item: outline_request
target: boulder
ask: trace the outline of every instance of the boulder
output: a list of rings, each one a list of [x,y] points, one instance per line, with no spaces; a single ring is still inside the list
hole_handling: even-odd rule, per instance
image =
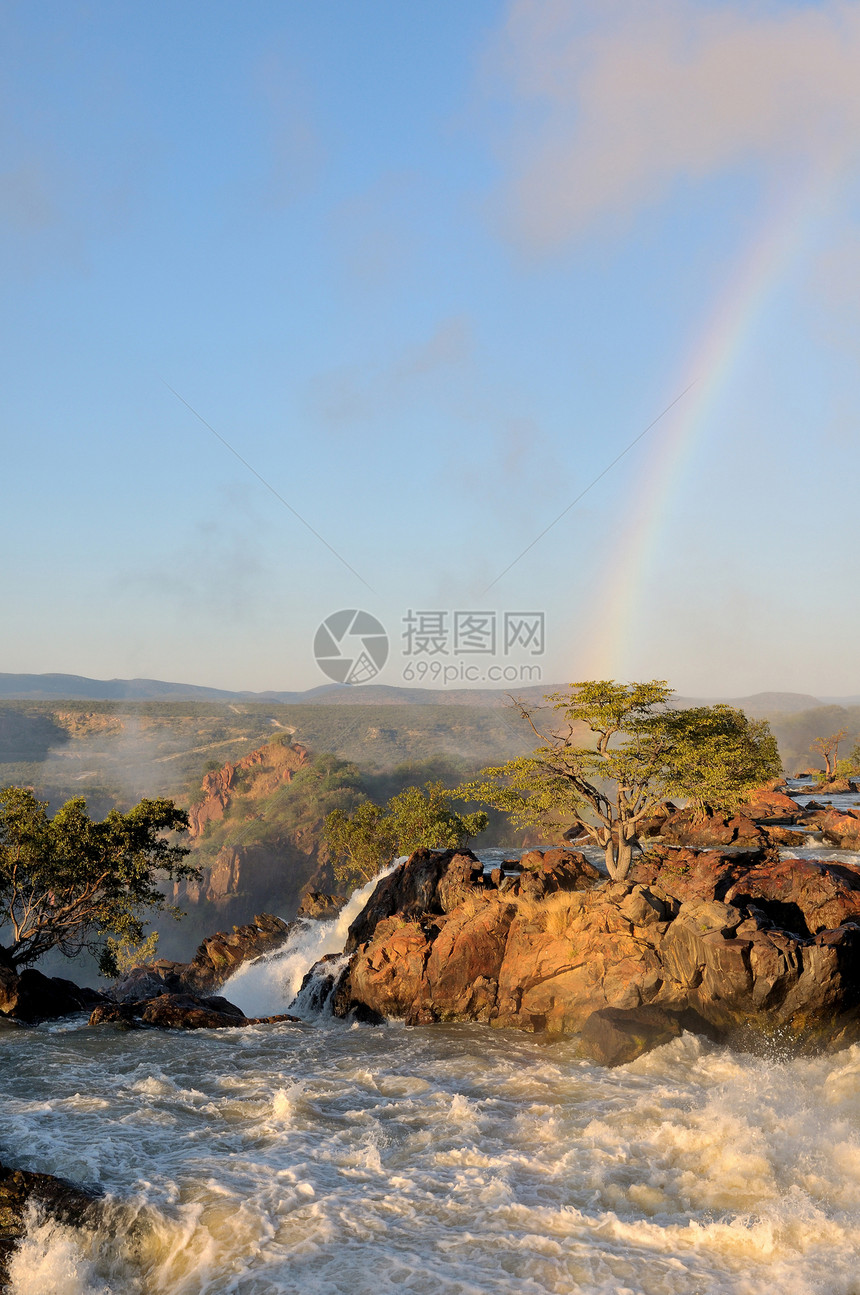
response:
[[[28,1207],[34,1202],[49,1217],[63,1224],[80,1227],[92,1224],[98,1211],[99,1196],[96,1192],[51,1175],[12,1169],[0,1164],[0,1285],[5,1289],[8,1276],[8,1267],[14,1250],[26,1232]]]
[[[860,850],[860,814],[851,810],[839,810],[832,807],[819,809],[815,814],[815,823],[826,839],[838,848],[853,851]]]
[[[96,1006],[89,1019],[88,1025],[114,1024],[129,1028],[137,1028],[140,1024],[139,1018],[143,1008],[134,1002],[107,1002]]]
[[[633,1009],[604,1008],[594,1012],[586,1020],[580,1033],[580,1045],[586,1056],[602,1065],[612,1067],[630,1062],[642,1055],[680,1036],[685,1031],[704,1035],[712,1040],[718,1036],[716,1030],[692,1009],[672,1011],[654,1007],[642,1007]]]
[[[743,816],[758,824],[789,824],[797,822],[803,812],[802,807],[780,787],[757,789],[742,805],[739,810]]]
[[[178,1029],[213,1029],[236,1028],[275,1022],[295,1022],[299,1019],[287,1014],[258,1018],[247,1018],[240,1008],[219,996],[198,996],[188,993],[163,992],[153,997],[122,1002],[106,1002],[97,1006],[89,1020],[90,1025],[114,1024],[126,1028],[139,1028],[143,1026]]]
[[[164,993],[143,1004],[141,1016],[142,1023],[163,1028],[194,1029],[207,1028],[233,1028],[246,1024],[246,1018],[239,1008],[218,997],[198,998],[194,995]]]
[[[740,846],[747,848],[765,847],[766,837],[763,831],[752,818],[741,812],[731,816],[712,812],[703,818],[698,818],[691,809],[683,809],[671,814],[663,821],[661,835],[665,841],[697,849],[707,849],[713,847]]]
[[[280,947],[289,935],[292,925],[271,914],[258,914],[251,923],[234,927],[232,933],[220,932],[204,940],[198,948],[192,960],[179,974],[184,988],[194,993],[207,993],[222,986],[243,963]]]
[[[348,901],[346,897],[336,896],[308,890],[303,896],[301,904],[296,914],[296,920],[329,921],[336,917]]]
[[[17,1020],[33,1024],[41,1021],[56,1019],[86,1011],[91,1012],[96,1004],[104,1001],[105,996],[97,991],[78,986],[62,977],[49,977],[34,968],[27,968],[17,974],[4,967],[0,971],[0,1011]]]
[[[832,795],[856,794],[858,790],[857,784],[853,781],[846,778],[834,778],[829,781],[825,781],[816,783],[813,789],[816,795],[820,794],[825,796]]]

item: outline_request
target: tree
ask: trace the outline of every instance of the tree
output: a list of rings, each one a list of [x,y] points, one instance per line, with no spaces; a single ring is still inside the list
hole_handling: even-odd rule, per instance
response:
[[[577,825],[603,850],[607,869],[613,879],[626,877],[642,826],[669,797],[687,798],[699,818],[711,810],[734,809],[748,791],[781,771],[776,743],[765,721],[750,721],[743,713],[725,705],[674,710],[667,706],[673,692],[664,681],[623,684],[610,680],[573,683],[569,692],[552,694],[547,699],[563,721],[544,735],[537,727],[530,707],[514,702],[542,744],[532,754],[483,770],[480,778],[460,788],[458,796],[492,805],[509,813],[517,825],[546,827],[547,823]],[[583,744],[584,730],[593,738]]]
[[[418,848],[459,849],[487,827],[487,815],[481,811],[469,814],[459,814],[452,808],[452,792],[446,791],[440,780],[425,783],[425,789],[410,787],[391,798],[384,807],[367,800],[350,813],[338,809],[327,815],[324,831],[327,845],[335,861],[334,869],[337,879],[355,884],[371,879],[396,853],[409,854]]]
[[[847,732],[844,728],[828,736],[815,738],[810,746],[810,750],[824,758],[825,763],[824,782],[831,782],[835,775],[835,768],[838,758],[838,749],[840,742],[847,736]]]
[[[190,851],[165,837],[164,833],[182,832],[188,825],[188,816],[169,799],[143,800],[125,814],[113,809],[102,822],[90,819],[84,798],[72,798],[50,819],[46,804],[37,800],[30,789],[10,787],[0,790],[0,933],[7,942],[0,957],[15,969],[33,963],[53,948],[73,957],[85,948],[96,955],[105,974],[115,973],[115,951],[118,944],[139,942],[143,935],[142,916],[149,911],[167,910],[180,917],[178,910],[168,905],[158,883],[199,876],[199,870],[184,860]]]
[[[334,861],[333,870],[338,881],[357,883],[371,879],[396,852],[397,841],[392,822],[386,817],[384,809],[370,801],[364,801],[351,814],[339,809],[331,812],[326,818],[324,828],[326,843]]]
[[[488,821],[487,814],[481,811],[469,814],[459,814],[452,808],[452,793],[445,790],[442,781],[428,781],[423,791],[416,786],[409,787],[388,801],[387,812],[393,826],[400,854],[408,854],[419,848],[436,849],[459,849],[486,829]]]

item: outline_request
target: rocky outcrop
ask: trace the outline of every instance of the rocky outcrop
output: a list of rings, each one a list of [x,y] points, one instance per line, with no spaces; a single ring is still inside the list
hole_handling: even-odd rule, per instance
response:
[[[0,1287],[5,1288],[8,1277],[8,1267],[14,1250],[25,1234],[28,1208],[34,1202],[46,1216],[64,1224],[80,1227],[92,1222],[97,1214],[99,1197],[97,1193],[63,1179],[44,1174],[12,1169],[0,1164]]]
[[[95,1009],[89,1020],[90,1025],[112,1024],[132,1028],[144,1026],[190,1030],[234,1028],[278,1022],[296,1022],[298,1018],[285,1014],[259,1018],[247,1018],[240,1008],[219,996],[200,996],[178,992],[163,992],[149,998],[102,1004]]]
[[[292,928],[290,924],[271,914],[258,914],[251,923],[234,927],[232,932],[219,932],[203,940],[190,963],[180,963],[163,959],[133,968],[112,986],[109,997],[115,1003],[134,1003],[149,999],[163,993],[183,993],[208,994],[225,983],[241,965],[281,946]]]
[[[95,1004],[103,1001],[104,995],[60,977],[49,977],[34,968],[27,968],[18,973],[8,966],[0,966],[0,1013],[10,1018],[30,1024],[56,1019],[86,1011],[91,1012]]]
[[[302,901],[296,915],[296,920],[313,921],[329,921],[336,917],[348,901],[347,897],[321,893],[313,890],[307,890],[303,896]]]
[[[698,849],[733,846],[748,848],[757,848],[763,846],[767,839],[765,833],[756,820],[744,812],[729,815],[711,813],[701,819],[690,808],[676,811],[663,820],[661,834],[665,841]]]
[[[758,824],[789,824],[798,822],[803,812],[802,807],[791,797],[786,792],[782,785],[764,787],[756,790],[740,807],[740,811],[743,816]]]
[[[222,932],[203,940],[190,964],[162,960],[134,968],[112,987],[109,1001],[104,1001],[91,1013],[90,1024],[113,1024],[132,1027],[146,1025],[168,1028],[231,1028],[274,1021],[295,1021],[294,1017],[285,1014],[263,1018],[246,1018],[241,1010],[224,998],[212,995],[211,991],[225,983],[241,965],[282,946],[292,926],[270,914],[260,914],[250,923],[233,929],[232,933]]]
[[[855,851],[860,850],[860,814],[851,810],[839,810],[829,805],[812,812],[811,821],[824,835],[828,842],[840,849]]]
[[[839,795],[846,794],[856,794],[858,790],[858,783],[846,778],[834,778],[828,781],[817,782],[810,788],[810,792],[817,796]]]
[[[532,852],[520,877],[486,877],[472,855],[420,851],[380,883],[349,932],[352,956],[335,993],[335,1011],[342,1016],[355,1008],[418,1023],[470,1020],[560,1034],[581,1032],[593,1014],[600,1013],[585,1032],[592,1040],[602,1021],[628,1036],[625,1044],[606,1048],[626,1057],[696,1020],[715,1035],[729,1037],[741,1031],[778,1031],[800,1043],[852,1036],[850,1023],[860,1011],[860,870],[828,863],[778,859],[758,852],[702,852],[664,847],[639,863],[627,882],[604,882],[582,856],[570,851]],[[641,1013],[635,1018],[606,1017],[606,1012]]]
[[[203,940],[191,961],[181,973],[183,985],[194,992],[210,992],[224,984],[242,964],[283,945],[291,928],[290,924],[271,914],[256,915],[253,922],[234,927],[231,933],[220,932]]]
[[[306,748],[298,744],[288,745],[275,741],[256,749],[234,764],[227,762],[221,768],[207,773],[202,780],[202,799],[189,810],[189,835],[192,840],[203,835],[208,824],[222,820],[226,810],[236,796],[251,784],[255,798],[267,797],[280,786],[291,781],[298,769],[308,764],[309,758]]]

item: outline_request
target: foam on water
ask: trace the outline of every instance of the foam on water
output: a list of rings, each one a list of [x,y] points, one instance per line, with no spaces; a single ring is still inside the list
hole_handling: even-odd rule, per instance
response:
[[[547,1045],[531,1036],[479,1026],[347,1027],[334,1023],[186,1034],[129,1034],[81,1029],[61,1035],[32,1030],[0,1057],[0,1075],[10,1112],[1,1138],[9,1161],[97,1183],[117,1200],[99,1232],[81,1232],[36,1221],[13,1265],[12,1295],[272,1295],[300,1290],[308,1295],[388,1295],[396,1289],[447,1295],[494,1292],[672,1295],[852,1294],[860,1290],[860,1048],[831,1057],[784,1061],[734,1054],[687,1035],[624,1068],[608,1071],[581,1061],[571,1039]],[[75,1092],[98,1098],[100,1103],[68,1101]]]
[[[72,1023],[0,1036],[0,1087],[6,1096],[0,1140],[5,1161],[99,1186],[108,1196],[102,1225],[87,1231],[51,1224],[33,1211],[27,1236],[11,1265],[11,1295],[392,1295],[572,1295],[860,1295],[860,1046],[831,1057],[792,1060],[737,1054],[687,1035],[625,1067],[606,1071],[579,1058],[575,1040],[552,1041],[478,1025],[352,1027],[320,1017],[313,1023],[251,1027],[241,1031],[127,1032]],[[339,950],[374,881],[331,923],[301,924],[278,954],[244,968],[227,986],[226,994],[253,1015],[284,1011],[313,961]]]
[[[309,969],[323,956],[339,953],[344,947],[350,925],[364,907],[379,881],[405,860],[403,855],[356,891],[336,918],[329,921],[300,921],[295,924],[284,945],[273,954],[265,955],[241,967],[219,992],[242,1009],[247,1016],[255,1017],[273,1015],[285,1012],[294,1000]]]

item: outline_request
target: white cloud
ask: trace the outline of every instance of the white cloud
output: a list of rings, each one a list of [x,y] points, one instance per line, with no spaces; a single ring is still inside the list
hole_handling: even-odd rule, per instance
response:
[[[856,0],[829,0],[814,6],[709,3],[697,0],[514,0],[493,62],[518,107],[516,127],[504,145],[511,172],[505,215],[515,235],[529,246],[550,247],[600,221],[660,200],[679,179],[700,180],[734,168],[754,167],[765,177],[795,166],[844,167],[860,153],[860,3]]]

